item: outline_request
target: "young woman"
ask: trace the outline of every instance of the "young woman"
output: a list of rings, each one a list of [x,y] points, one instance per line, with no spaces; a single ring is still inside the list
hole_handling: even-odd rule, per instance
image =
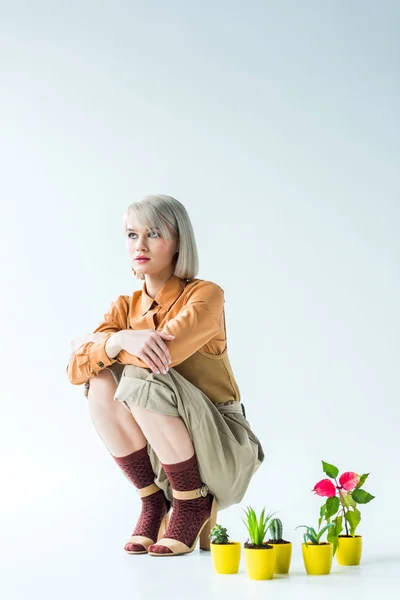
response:
[[[263,447],[248,422],[227,354],[223,289],[215,283],[197,278],[198,258],[195,239],[188,213],[182,204],[170,196],[151,195],[130,205],[123,219],[128,254],[135,276],[144,282],[142,289],[129,296],[123,295],[114,300],[95,332],[72,342],[73,350],[66,370],[70,383],[78,385],[84,383],[92,421],[110,454],[136,488],[142,503],[141,514],[124,550],[132,554],[147,553],[152,556],[171,556],[193,552],[200,537],[200,549],[210,549],[209,533],[216,521],[217,512],[241,501],[252,477],[264,459]]]

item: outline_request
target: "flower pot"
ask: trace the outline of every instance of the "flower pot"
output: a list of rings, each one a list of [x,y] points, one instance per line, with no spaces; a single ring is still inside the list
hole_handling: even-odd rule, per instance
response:
[[[244,547],[244,553],[246,570],[249,578],[253,580],[268,580],[273,578],[275,566],[275,548],[266,546],[265,548],[248,548]]]
[[[227,544],[221,544],[211,543],[210,547],[213,564],[215,571],[220,574],[234,574],[238,573],[241,553],[241,542],[231,542]]]
[[[362,536],[355,536],[354,538],[351,536],[342,536],[338,535],[338,544],[336,554],[337,561],[339,564],[344,566],[359,565],[361,557],[362,551]]]
[[[308,575],[325,575],[330,573],[332,563],[333,551],[333,547],[332,543],[313,544],[309,543],[307,545],[303,542],[302,547],[302,552],[305,569]]]
[[[292,550],[292,542],[281,543],[277,543],[269,542],[267,543],[273,546],[275,550],[275,568],[274,573],[279,574],[288,574],[291,562]]]

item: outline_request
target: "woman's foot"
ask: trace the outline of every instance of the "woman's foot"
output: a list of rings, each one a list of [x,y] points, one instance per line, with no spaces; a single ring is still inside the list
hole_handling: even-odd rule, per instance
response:
[[[188,500],[184,500],[173,498],[173,509],[167,529],[162,538],[168,538],[175,539],[191,547],[199,531],[204,523],[211,515],[211,505],[214,498],[210,493],[206,497],[201,496],[197,498]],[[156,543],[148,547],[148,552],[163,554],[173,554],[171,549]]]
[[[135,486],[142,502],[142,507],[140,516],[131,537],[138,536],[139,539],[135,540],[130,539],[125,546],[125,550],[130,553],[142,553],[147,552],[147,548],[151,543],[156,542],[159,538],[159,534],[160,526],[164,518],[169,511],[170,503],[165,496],[163,491],[154,483],[155,474],[154,474],[146,445],[140,449],[128,455],[120,457],[113,457],[116,462],[127,477]],[[164,532],[164,523],[160,534]]]
[[[195,452],[189,459],[177,463],[169,464],[161,463],[166,473],[173,491],[173,509],[168,526],[163,538],[167,538],[177,540],[190,547],[193,543],[203,524],[211,516],[212,494],[200,495],[202,484]],[[162,554],[169,554],[173,553],[171,549],[161,544],[154,544],[149,547],[148,551],[153,553]],[[196,494],[197,489],[198,497],[192,497],[193,490]]]
[[[157,492],[141,498],[142,504],[142,508],[140,516],[133,532],[131,536],[143,536],[153,541],[157,541],[161,523],[168,511],[170,506],[169,502],[165,497],[164,493],[161,489]],[[141,544],[132,542],[128,542],[123,549],[129,553],[142,553],[147,552],[147,548]]]

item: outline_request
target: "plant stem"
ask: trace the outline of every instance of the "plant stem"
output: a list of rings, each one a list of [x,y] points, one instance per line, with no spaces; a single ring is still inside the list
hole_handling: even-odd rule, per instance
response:
[[[343,503],[342,504],[342,500],[341,502],[343,509],[343,515],[345,527],[347,537],[349,534],[348,527],[345,512],[345,507]],[[347,510],[349,510],[348,508]]]
[[[336,487],[339,493],[339,499],[341,504],[343,508],[343,515],[345,526],[346,533],[347,537],[349,535],[347,521],[345,515],[345,506],[343,502],[342,501],[342,497],[340,491],[342,488],[343,490],[342,486],[339,486],[339,485],[336,478],[335,479]]]

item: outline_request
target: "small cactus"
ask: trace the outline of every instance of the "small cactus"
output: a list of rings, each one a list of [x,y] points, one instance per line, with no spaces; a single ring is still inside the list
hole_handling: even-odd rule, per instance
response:
[[[270,527],[269,527],[272,538],[271,539],[275,541],[279,541],[283,539],[282,537],[283,533],[283,529],[281,520],[277,518],[274,518],[271,522]]]
[[[229,536],[227,532],[227,529],[218,524],[216,524],[211,530],[210,535],[209,535],[211,543],[218,544],[226,544],[230,543],[229,540]]]

